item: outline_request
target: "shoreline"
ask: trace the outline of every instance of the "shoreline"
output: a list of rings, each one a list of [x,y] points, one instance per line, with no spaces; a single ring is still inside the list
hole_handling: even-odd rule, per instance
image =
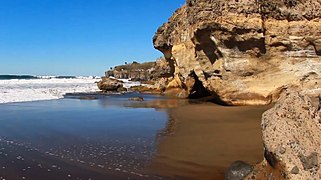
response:
[[[233,106],[220,106],[209,102],[197,101],[192,101],[181,99],[172,99],[162,95],[158,95],[134,93],[127,93],[122,95],[116,94],[97,94],[104,96],[91,101],[83,100],[74,94],[74,96],[59,100],[32,102],[25,102],[21,104],[56,104],[55,108],[71,113],[72,116],[78,116],[78,112],[71,109],[66,109],[56,105],[61,104],[68,107],[73,103],[84,104],[91,113],[91,105],[95,104],[106,110],[124,108],[134,112],[139,112],[145,109],[155,109],[151,111],[166,113],[169,118],[164,127],[158,131],[155,139],[156,151],[151,160],[144,169],[137,172],[152,177],[176,178],[181,179],[195,177],[195,175],[206,178],[215,177],[222,177],[228,166],[234,161],[240,159],[238,155],[242,155],[244,161],[251,163],[256,163],[262,156],[262,150],[260,130],[259,126],[262,107],[244,106],[235,107]],[[234,145],[236,147],[241,146],[235,142],[236,138],[240,142],[247,144],[241,152],[238,152],[238,148],[231,149]],[[143,96],[145,101],[132,101],[128,99],[139,95]],[[254,142],[245,141],[247,137],[256,136]],[[230,134],[230,128],[235,130],[236,126],[240,130]],[[243,115],[251,120],[243,119],[237,119]],[[226,148],[231,150],[226,150],[226,156],[221,154]],[[132,119],[123,114],[119,116],[125,116],[127,121]],[[96,113],[95,117],[104,118]],[[10,107],[10,105],[3,104],[3,107]],[[198,156],[194,157],[190,154],[199,154]],[[245,133],[246,126],[247,128],[249,134]],[[250,112],[256,111],[255,116]],[[41,107],[36,106],[33,110]],[[214,117],[220,117],[219,119]],[[138,117],[131,120],[137,119]]]
[[[195,100],[176,98],[171,98],[166,95],[136,92],[112,93],[94,92],[96,93],[76,93],[66,94],[63,99],[55,101],[58,102],[64,101],[69,103],[75,100],[86,104],[86,101],[91,100],[105,108],[128,108],[133,110],[144,109],[153,109],[156,111],[162,111],[168,113],[168,119],[164,128],[157,133],[156,142],[156,152],[148,165],[137,174],[145,174],[149,177],[161,177],[171,179],[184,179],[188,178],[195,179],[208,179],[212,178],[219,179],[223,179],[231,164],[237,161],[243,161],[248,164],[252,165],[256,168],[264,156],[263,143],[261,125],[261,119],[263,112],[275,108],[275,104],[260,106],[222,106],[209,101],[209,99]],[[319,98],[312,99],[311,104],[318,110]],[[21,102],[17,104],[32,103],[49,103],[56,100],[46,100],[48,101],[30,102]],[[143,101],[130,100],[137,97],[141,97]],[[3,107],[10,106],[10,103],[6,104],[0,104]]]

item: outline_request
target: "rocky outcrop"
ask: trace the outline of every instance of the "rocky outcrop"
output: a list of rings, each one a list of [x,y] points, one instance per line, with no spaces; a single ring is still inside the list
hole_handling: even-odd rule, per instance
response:
[[[154,62],[149,62],[141,63],[135,62],[123,65],[116,66],[110,70],[105,72],[105,76],[108,77],[113,77],[119,79],[131,79],[135,81],[143,81],[154,80],[163,77],[168,77],[173,73],[170,73],[171,69],[168,62],[163,58],[159,58]]]
[[[321,120],[317,108],[314,107],[310,98],[302,93],[292,92],[285,92],[281,97],[279,102],[274,107],[263,114],[262,122],[261,127],[262,125],[264,148],[264,160],[261,164],[257,165],[252,174],[248,176],[248,179],[317,179],[321,179]]]
[[[102,80],[97,83],[98,88],[103,91],[105,92],[116,91],[126,91],[126,90],[123,86],[123,82],[119,80],[106,77],[103,77]]]
[[[250,104],[254,105],[261,104],[268,104],[277,100],[281,92],[289,87],[295,87],[310,94],[318,94],[321,90],[321,0],[308,0],[304,1],[292,0],[187,0],[185,5],[176,11],[169,21],[159,28],[153,39],[155,48],[162,51],[170,65],[173,77],[169,84],[173,84],[182,89],[189,95],[194,93],[200,96],[209,93],[225,104],[236,105]]]

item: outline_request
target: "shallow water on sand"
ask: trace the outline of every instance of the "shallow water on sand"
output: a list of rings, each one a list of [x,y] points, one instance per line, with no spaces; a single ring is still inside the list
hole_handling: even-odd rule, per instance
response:
[[[71,99],[67,99],[35,102],[6,104],[0,105],[0,179],[93,179],[127,179],[127,177],[135,178],[156,178],[144,174],[142,170],[148,163],[155,151],[157,135],[165,126],[168,119],[168,115],[166,111],[159,111],[153,108],[139,107],[136,102],[129,102],[126,96],[119,97],[111,96],[102,99],[89,101],[85,100]],[[151,96],[146,98],[145,104],[155,98]]]
[[[161,96],[143,95],[146,101],[129,101],[128,98],[138,96],[138,94],[114,95],[81,94],[69,96],[60,100],[4,104],[0,105],[0,180],[5,179],[59,180],[64,179],[192,179],[221,179],[228,165],[236,160],[243,160],[253,164],[262,159],[262,143],[260,129],[260,119],[262,112],[268,107],[225,107],[207,103],[192,103],[185,100],[167,99]]]

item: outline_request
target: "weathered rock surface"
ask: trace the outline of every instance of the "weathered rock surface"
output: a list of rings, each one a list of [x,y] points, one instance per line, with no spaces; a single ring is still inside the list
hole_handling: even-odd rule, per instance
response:
[[[197,93],[201,95],[206,91],[225,103],[233,105],[253,104],[268,104],[276,101],[283,90],[289,87],[295,87],[310,94],[318,94],[321,90],[321,0],[308,0],[304,1],[292,0],[187,0],[185,5],[176,11],[169,21],[159,28],[153,39],[155,48],[163,52],[170,65],[174,74],[173,82],[188,94]],[[203,91],[201,94],[198,89]]]
[[[279,102],[274,107],[263,114],[262,123],[263,139],[265,150],[264,154],[265,158],[263,162],[255,168],[252,174],[247,178],[262,179],[321,179],[321,120],[317,108],[314,107],[310,98],[302,93],[294,92],[285,92],[281,97]]]
[[[153,62],[149,62],[141,63],[135,62],[124,65],[115,66],[115,67],[110,70],[106,71],[105,74],[106,77],[114,77],[118,79],[131,79],[135,81],[143,81],[154,80],[163,77],[170,77],[171,73],[171,67],[170,69],[169,64],[164,58],[160,58]]]
[[[106,77],[103,77],[102,80],[97,83],[98,88],[103,91],[105,92],[112,91],[122,91],[124,90],[123,86],[123,82],[119,80]]]

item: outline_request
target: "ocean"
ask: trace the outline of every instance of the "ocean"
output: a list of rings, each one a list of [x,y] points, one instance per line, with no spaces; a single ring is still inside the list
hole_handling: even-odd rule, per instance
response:
[[[26,79],[24,80],[29,79],[55,79],[53,78],[58,79],[75,79],[78,77],[76,76],[41,76],[25,75],[0,75],[0,80],[13,80],[13,79],[17,80]],[[94,76],[93,78],[95,78]]]
[[[89,93],[98,92],[99,90],[96,84],[101,78],[94,76],[44,76],[22,75],[0,75],[0,103],[24,102],[31,101],[50,100],[55,99],[59,99],[63,98],[65,94],[70,93]],[[124,87],[128,88],[134,85],[139,85],[139,82],[131,82],[127,80],[123,80],[124,82]]]

